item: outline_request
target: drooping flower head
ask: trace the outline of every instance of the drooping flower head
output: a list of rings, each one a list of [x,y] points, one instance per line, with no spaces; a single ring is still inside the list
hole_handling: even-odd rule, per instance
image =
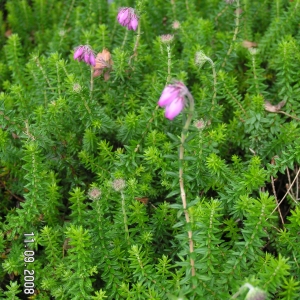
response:
[[[133,8],[127,7],[119,9],[119,11],[117,17],[117,19],[121,26],[127,27],[128,30],[136,30],[138,26],[138,21],[139,19]]]
[[[185,95],[186,95],[188,91],[186,86],[181,82],[176,82],[174,83],[166,86],[162,93],[162,94],[157,104],[161,107],[165,107],[165,117],[171,120],[172,120],[184,109],[185,105]]]
[[[267,293],[262,290],[256,287],[252,287],[249,291],[248,294],[247,294],[245,299],[248,300],[265,300],[267,297]]]
[[[75,48],[74,56],[74,59],[79,61],[83,61],[87,64],[92,65],[90,66],[95,66],[95,64],[96,64],[94,51],[92,49],[89,45],[81,45]]]
[[[232,299],[234,298],[235,299],[248,288],[249,290],[245,298],[245,300],[265,300],[267,297],[268,296],[266,292],[257,287],[252,286],[250,283],[245,283],[244,285],[239,288],[238,292],[233,295],[232,298]]]
[[[207,60],[208,62],[208,58],[204,53],[201,49],[201,51],[196,52],[195,57],[195,64],[199,66],[200,68],[204,65]]]

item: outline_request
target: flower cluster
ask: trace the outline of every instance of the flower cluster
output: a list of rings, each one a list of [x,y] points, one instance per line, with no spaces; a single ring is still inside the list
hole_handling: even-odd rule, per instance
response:
[[[171,84],[165,87],[160,98],[157,104],[161,107],[165,107],[165,117],[171,120],[173,120],[183,109],[185,105],[185,98],[184,98],[187,92],[187,89],[185,85],[181,82],[176,82],[173,84]]]
[[[76,48],[74,54],[74,59],[79,61],[83,61],[87,64],[92,65],[90,66],[95,66],[96,62],[95,60],[95,56],[94,52],[89,45],[81,45],[77,47]]]
[[[125,7],[120,9],[117,16],[117,19],[120,24],[121,25],[127,27],[128,30],[136,30],[138,26],[138,17],[135,13],[134,9],[129,7]]]

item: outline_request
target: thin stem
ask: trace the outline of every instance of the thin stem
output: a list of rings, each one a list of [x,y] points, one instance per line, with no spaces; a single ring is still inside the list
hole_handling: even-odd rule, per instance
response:
[[[300,171],[300,167],[292,183],[289,187],[287,191],[281,200],[274,209],[271,214],[271,216],[274,212],[276,210],[286,197],[291,189],[293,185],[297,179],[299,175]],[[267,220],[269,219],[268,217]]]
[[[288,167],[286,167],[287,177],[288,177],[289,185],[291,184],[291,180],[290,173]],[[293,195],[294,196],[293,190],[291,190],[291,192]]]
[[[226,6],[225,7],[220,13],[219,12],[215,18],[216,26],[218,26],[218,18],[219,18],[225,13],[229,6],[228,5]]]
[[[278,113],[281,113],[289,117],[300,121],[300,119],[287,113],[283,111],[278,111]]]
[[[72,2],[69,9],[66,17],[63,24],[63,29],[65,27],[67,23],[69,18],[75,2],[75,0],[72,0]]]
[[[233,38],[227,53],[224,60],[222,64],[222,68],[224,68],[226,64],[227,60],[227,59],[230,55],[233,49],[233,46],[237,38],[237,35],[239,31],[240,21],[240,12],[241,14],[240,8],[240,4],[239,0],[236,0],[236,4],[237,2],[235,13],[236,13],[235,24],[235,28]]]
[[[159,107],[159,105],[157,105],[153,112],[151,117],[147,123],[147,124],[146,128],[142,134],[142,135],[141,139],[139,143],[136,147],[134,151],[135,152],[137,152],[139,150],[140,146],[140,144],[148,131],[149,128],[155,117],[155,115]],[[1,111],[0,113],[1,115]]]
[[[94,79],[93,75],[94,71],[93,67],[91,67],[91,71],[90,86],[90,98],[92,101],[92,96],[94,83]]]
[[[47,76],[46,72],[40,63],[39,58],[36,56],[34,59],[38,67],[42,73],[44,78],[47,83],[49,87],[52,91],[53,92],[54,92],[53,87],[51,85],[49,78]]]
[[[25,200],[16,195],[9,190],[6,186],[5,182],[3,181],[1,181],[1,185],[6,189],[4,190],[8,192],[8,193],[19,201],[21,202],[25,202]]]
[[[136,59],[137,55],[137,49],[138,47],[141,34],[141,22],[139,22],[138,25],[138,30],[136,38],[136,40],[133,51],[133,55],[131,56],[129,60],[129,64],[130,64],[133,57],[135,57]]]
[[[274,183],[274,178],[275,177],[271,176],[271,181],[273,193],[278,209],[279,214],[282,222],[282,224],[284,224],[284,220],[282,215],[281,212],[280,207],[279,209],[278,201],[276,193],[276,191]]]
[[[180,165],[179,170],[179,180],[181,195],[182,203],[184,211],[186,222],[189,226],[190,220],[190,218],[189,213],[187,208],[187,204],[186,195],[184,187],[183,170],[184,146],[184,143],[186,138],[186,134],[190,125],[192,119],[194,108],[194,100],[192,96],[189,92],[187,92],[187,96],[189,100],[189,111],[188,116],[181,135],[181,142],[179,150],[179,161]],[[189,245],[190,254],[194,253],[194,245],[192,237],[192,231],[190,228],[188,231]],[[195,264],[194,259],[190,258],[190,263],[192,270],[192,276],[196,276],[195,269]]]
[[[141,22],[139,22],[138,25],[138,30],[136,38],[136,40],[133,52],[134,52],[135,55],[137,55],[137,49],[138,47],[141,34]]]
[[[248,116],[245,110],[242,106],[240,102],[236,99],[232,93],[230,92],[225,83],[224,82],[224,87],[226,91],[229,95],[240,108],[243,111],[244,115],[248,117]],[[245,120],[241,119],[242,122],[245,122]]]
[[[121,190],[122,205],[122,209],[124,224],[125,233],[125,237],[129,245],[129,233],[127,221],[127,216],[125,206],[125,198],[123,193]]]
[[[172,9],[174,20],[176,20],[176,12],[175,1],[173,0],[169,1],[171,2],[172,8]]]
[[[188,1],[189,0],[185,0],[186,8],[189,15],[190,15],[190,11]]]
[[[298,182],[299,182],[297,179],[296,184],[296,200],[300,199],[298,197],[299,189]],[[297,170],[297,167],[294,169]]]
[[[207,61],[211,64],[213,76],[214,84],[214,88],[213,86],[214,92],[212,102],[212,110],[214,107],[217,91],[216,86],[217,88],[217,76],[214,62],[208,57],[206,57]]]
[[[125,45],[128,35],[128,30],[126,30],[126,33],[125,33],[122,45],[121,49],[122,48],[123,49]]]
[[[91,72],[90,87],[90,101],[92,101],[93,84],[94,80],[93,75],[93,67],[91,67]],[[85,98],[81,95],[81,97],[84,103],[84,105],[87,110],[90,115],[91,113],[91,111],[88,105],[88,103]]]
[[[168,71],[167,82],[166,84],[170,82],[171,78],[171,49],[170,45],[167,45],[168,61]]]
[[[279,20],[280,14],[279,9],[280,11],[280,6],[278,5],[280,5],[278,0],[276,0],[276,15]]]

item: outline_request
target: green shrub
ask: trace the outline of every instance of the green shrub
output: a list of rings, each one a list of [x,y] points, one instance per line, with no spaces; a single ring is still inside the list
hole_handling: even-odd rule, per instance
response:
[[[299,184],[300,142],[300,85],[300,0],[238,0],[116,1],[96,0],[83,1],[9,0],[1,4],[0,22],[1,43],[0,70],[0,194],[0,299],[103,299],[299,299],[300,289]],[[166,114],[158,104],[164,97]],[[125,6],[136,10],[118,10]]]

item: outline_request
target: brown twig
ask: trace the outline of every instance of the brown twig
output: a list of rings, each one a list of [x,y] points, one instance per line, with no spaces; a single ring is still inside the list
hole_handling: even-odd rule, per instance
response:
[[[277,204],[278,210],[282,223],[283,224],[284,224],[284,220],[282,215],[281,212],[281,211],[278,204],[278,200],[276,195],[276,191],[274,183],[274,178],[275,177],[271,176],[271,181],[273,193],[275,199]]]
[[[289,187],[287,191],[281,200],[277,205],[273,211],[272,210],[271,216],[279,206],[281,204],[288,194],[292,187],[298,177],[300,172],[300,167],[292,183]],[[267,219],[268,221],[268,218]]]
[[[7,188],[5,183],[2,181],[1,182],[2,188],[3,186],[5,190],[12,196],[16,199],[21,202],[25,202],[26,201],[13,193]]]

